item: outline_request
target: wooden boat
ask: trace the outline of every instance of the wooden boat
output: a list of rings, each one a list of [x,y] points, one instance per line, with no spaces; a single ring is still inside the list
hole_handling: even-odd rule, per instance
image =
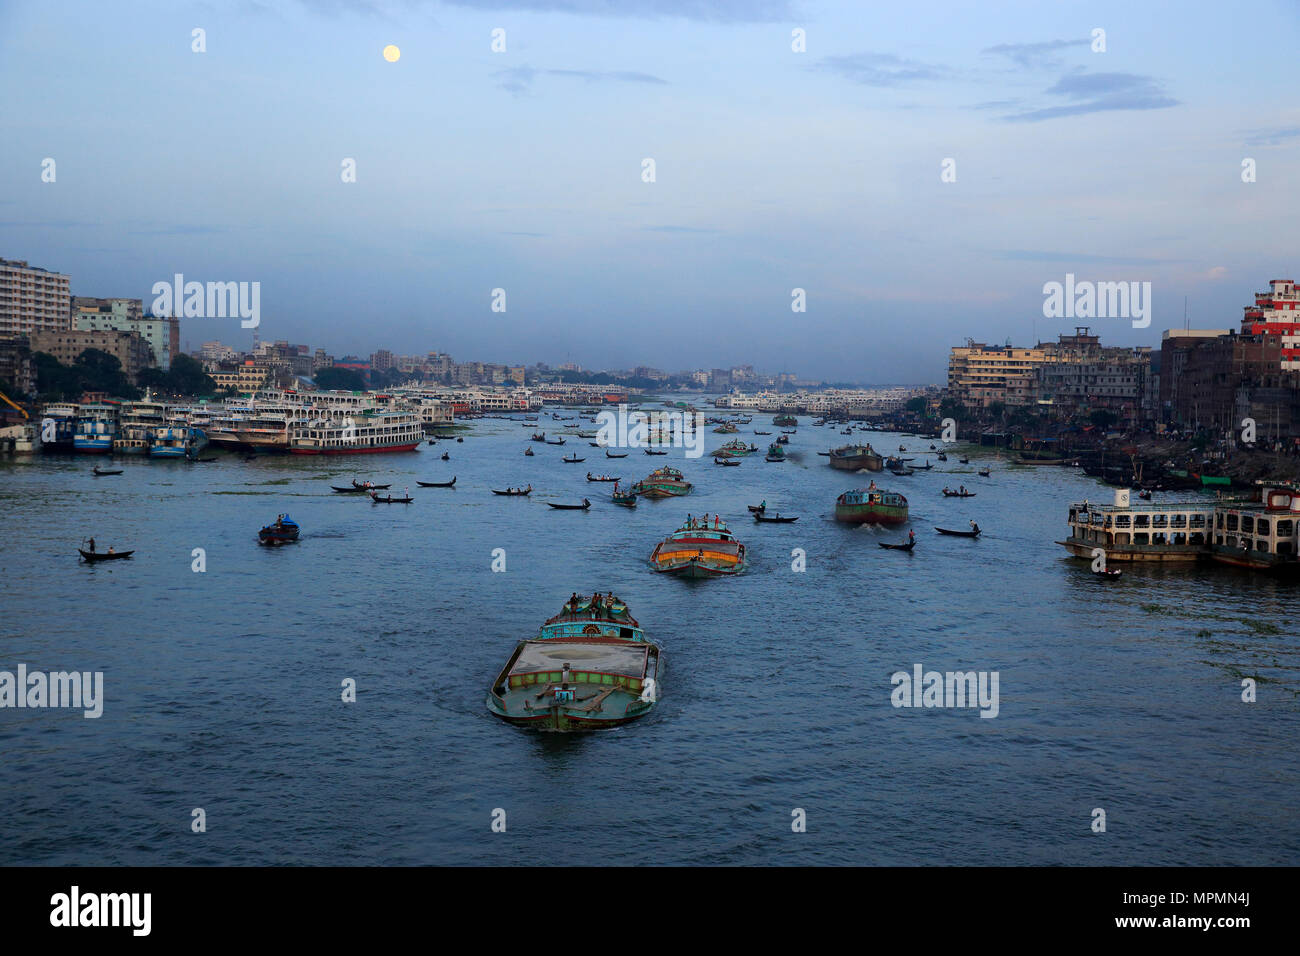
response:
[[[829,457],[831,467],[839,470],[856,471],[864,469],[869,471],[878,472],[883,469],[884,459],[876,453],[870,444],[848,444],[821,454]]]
[[[653,471],[645,478],[633,485],[629,490],[634,493],[651,498],[660,498],[687,495],[694,486],[685,480],[681,472],[670,466],[664,466]]]
[[[266,545],[276,545],[298,541],[300,529],[299,525],[286,515],[279,516],[273,524],[261,528],[258,533],[259,543]]]
[[[445,461],[449,460],[449,454],[444,452],[441,456],[441,460]]]
[[[767,431],[755,430],[752,434],[766,436],[773,434],[771,431]]]
[[[786,460],[786,456],[785,451],[781,444],[774,443],[769,446],[765,459],[768,462],[782,462]]]
[[[979,475],[985,477],[989,477],[992,469],[986,468],[984,469],[980,469],[978,472]]]
[[[910,468],[897,467],[889,470],[896,476],[905,477],[914,475],[914,470]]]
[[[982,529],[964,530],[949,529],[937,527],[934,529],[942,535],[963,537],[972,538],[976,538],[982,533]]]
[[[92,469],[93,476],[117,476],[123,474],[123,470],[101,470],[97,466]]]
[[[582,504],[563,504],[551,502],[545,502],[549,507],[558,510],[587,510],[591,507],[591,503],[588,499],[584,498]]]
[[[535,433],[531,436],[530,440],[534,442],[546,442],[545,433],[541,432],[542,433]]]
[[[782,427],[786,427],[797,426],[798,422],[796,417],[787,413],[775,415],[772,422],[775,426]]]
[[[610,500],[615,504],[627,507],[636,507],[638,496],[632,492],[620,492],[616,485]]]
[[[586,476],[588,482],[613,482],[615,483],[621,480],[619,477],[609,476],[593,476],[589,471]]]
[[[570,598],[560,613],[544,622],[535,639],[521,641],[489,690],[485,704],[490,713],[514,725],[552,732],[579,732],[610,728],[634,721],[651,711],[657,699],[657,682],[660,652],[658,646],[648,640],[626,605],[613,596],[597,594],[590,598]]]
[[[840,495],[835,502],[834,519],[842,523],[896,525],[905,523],[909,516],[907,499],[903,495],[875,487],[874,483],[870,487],[848,491]]]
[[[782,516],[779,514],[767,515],[765,511],[753,512],[754,521],[761,523],[792,523],[798,520],[798,516]]]
[[[80,554],[88,563],[129,558],[134,554],[134,550],[119,552],[88,552],[78,548]]]
[[[948,461],[947,455],[941,452],[937,456],[937,460],[943,462]]]
[[[373,490],[370,494],[371,500],[375,503],[385,503],[390,504],[397,503],[408,504],[413,502],[413,497],[406,497],[398,498],[391,495],[391,494],[384,498],[379,497]]]
[[[615,454],[606,450],[605,456],[609,459],[619,459],[628,457],[628,453]],[[599,443],[592,443],[593,447],[599,447]]]
[[[669,453],[665,451],[653,450],[648,448],[644,449],[645,455],[660,456],[666,455]]]
[[[363,491],[386,490],[390,488],[392,484],[387,484],[377,485],[373,484],[367,485],[363,483],[359,483],[354,480],[353,479],[352,484],[354,490]]]
[[[338,493],[357,493],[357,494],[365,492],[370,490],[363,488],[347,487],[331,486],[332,490]]]
[[[971,492],[952,491],[945,488],[941,493],[946,497],[965,498],[974,497],[977,493]]]
[[[494,495],[503,496],[527,496],[531,494],[531,484],[526,489],[509,489],[503,490],[491,489]]]
[[[562,461],[566,463],[580,463],[585,461],[585,458],[576,457],[576,452],[572,457],[566,456],[562,458]]]
[[[1091,573],[1104,578],[1112,579],[1120,577],[1122,575],[1122,571],[1118,569],[1104,568],[1106,569],[1094,569]]]
[[[959,463],[964,464],[969,464],[970,462],[969,457],[959,457]]]
[[[656,571],[691,578],[706,578],[735,575],[745,567],[745,547],[737,541],[724,523],[717,519],[712,524],[707,517],[690,520],[658,544],[652,553],[650,561]]]
[[[779,446],[785,445],[789,443],[789,438],[787,434],[783,434],[777,437],[776,444]]]
[[[911,466],[913,470],[930,470],[933,468],[933,464],[927,461],[926,465],[918,466]]]
[[[448,482],[427,482],[417,481],[417,485],[421,487],[438,488],[447,488],[454,487],[456,483],[456,477],[454,476],[452,480]]]
[[[711,456],[717,458],[739,458],[744,457],[757,451],[757,446],[753,444],[747,444],[742,440],[737,439],[726,443],[714,451]]]
[[[909,540],[906,544],[878,543],[879,548],[890,550],[905,551],[911,552],[915,546],[915,540]]]
[[[740,466],[741,461],[734,459],[728,459],[714,458],[713,461],[715,465],[734,467]]]
[[[556,440],[546,439],[545,443],[550,445],[563,446],[566,440],[562,438]]]

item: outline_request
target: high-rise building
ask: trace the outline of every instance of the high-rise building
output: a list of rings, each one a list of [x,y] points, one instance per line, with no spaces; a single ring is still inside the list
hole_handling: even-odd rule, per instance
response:
[[[29,266],[27,261],[0,259],[0,333],[24,334],[36,331],[67,331],[70,327],[71,305],[69,276]]]
[[[76,331],[119,331],[138,332],[153,350],[155,364],[164,371],[169,370],[172,361],[180,351],[179,320],[173,316],[159,317],[143,314],[142,301],[138,299],[74,297],[72,327]]]
[[[1245,307],[1241,330],[1242,334],[1276,336],[1281,337],[1280,368],[1289,371],[1300,370],[1300,293],[1293,279],[1276,279],[1270,281],[1270,291],[1255,294],[1256,305]]]

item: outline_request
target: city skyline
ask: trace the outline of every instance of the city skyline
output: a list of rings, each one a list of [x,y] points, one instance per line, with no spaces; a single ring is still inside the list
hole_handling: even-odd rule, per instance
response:
[[[141,6],[111,13],[91,4],[10,4],[0,15],[0,75],[41,111],[12,109],[5,123],[14,147],[0,155],[0,244],[8,255],[74,276],[73,294],[152,299],[152,286],[180,272],[201,280],[262,283],[262,338],[331,343],[334,353],[439,349],[501,362],[504,342],[518,358],[599,368],[759,366],[837,382],[942,381],[947,343],[971,337],[989,342],[1050,340],[1077,323],[1043,317],[1043,284],[1066,279],[1151,282],[1152,325],[1144,331],[1121,319],[1090,323],[1117,345],[1158,345],[1160,328],[1182,327],[1186,296],[1191,327],[1235,326],[1241,306],[1269,279],[1296,274],[1283,249],[1300,201],[1283,176],[1300,140],[1284,59],[1255,55],[1264,24],[1296,24],[1294,4],[1265,4],[1255,18],[1168,17],[1166,9],[1104,4],[950,9],[943,18],[896,10],[887,23],[849,5],[629,2],[613,13],[585,3],[286,3]],[[72,80],[65,67],[107,47],[117,54],[93,89]],[[249,333],[216,318],[189,342],[218,339],[247,348]],[[793,289],[805,290],[807,312],[791,312]],[[506,312],[492,312],[493,289],[505,290]],[[504,52],[492,52],[494,29],[505,29]],[[655,160],[655,182],[642,181],[646,158]]]

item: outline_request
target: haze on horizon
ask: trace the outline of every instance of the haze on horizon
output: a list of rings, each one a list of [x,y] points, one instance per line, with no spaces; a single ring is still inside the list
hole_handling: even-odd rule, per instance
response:
[[[1161,329],[1182,326],[1185,295],[1192,327],[1237,328],[1243,307],[1271,278],[1296,277],[1300,116],[1292,58],[1300,7],[1278,0],[1231,12],[1211,3],[951,3],[889,6],[774,0],[255,0],[133,4],[16,0],[0,7],[0,256],[71,274],[73,294],[151,298],[152,285],[182,272],[188,280],[261,282],[261,337],[321,345],[334,354],[450,352],[457,360],[675,369],[743,364],[820,379],[884,383],[942,381],[949,347],[970,338],[1026,344],[1072,330],[1077,320],[1043,318],[1043,285],[1073,272],[1080,280],[1152,282],[1154,315],[1146,330],[1121,319],[1086,320],[1107,344],[1158,345]],[[182,320],[186,348],[214,338],[246,349],[252,337],[236,320]],[[806,289],[807,313],[791,312],[793,288]],[[506,289],[507,312],[490,311],[494,288]],[[206,53],[191,52],[193,28],[206,30]],[[57,181],[41,181],[44,158],[56,159]],[[356,183],[341,181],[344,159],[356,159]],[[1255,160],[1257,182],[1242,182],[1243,159]],[[792,52],[792,30],[806,31],[806,52]],[[505,29],[506,52],[490,49],[495,28]],[[946,158],[956,161],[956,182],[940,180]],[[642,182],[645,157],[655,159],[655,183]],[[1093,52],[1093,29],[1104,29],[1106,52]]]

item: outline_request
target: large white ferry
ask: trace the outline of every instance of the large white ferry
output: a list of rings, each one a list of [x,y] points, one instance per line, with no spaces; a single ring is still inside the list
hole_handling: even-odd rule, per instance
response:
[[[419,415],[406,411],[365,411],[351,414],[315,418],[290,424],[289,437],[289,452],[296,454],[349,454],[415,450],[423,439],[423,429]]]

